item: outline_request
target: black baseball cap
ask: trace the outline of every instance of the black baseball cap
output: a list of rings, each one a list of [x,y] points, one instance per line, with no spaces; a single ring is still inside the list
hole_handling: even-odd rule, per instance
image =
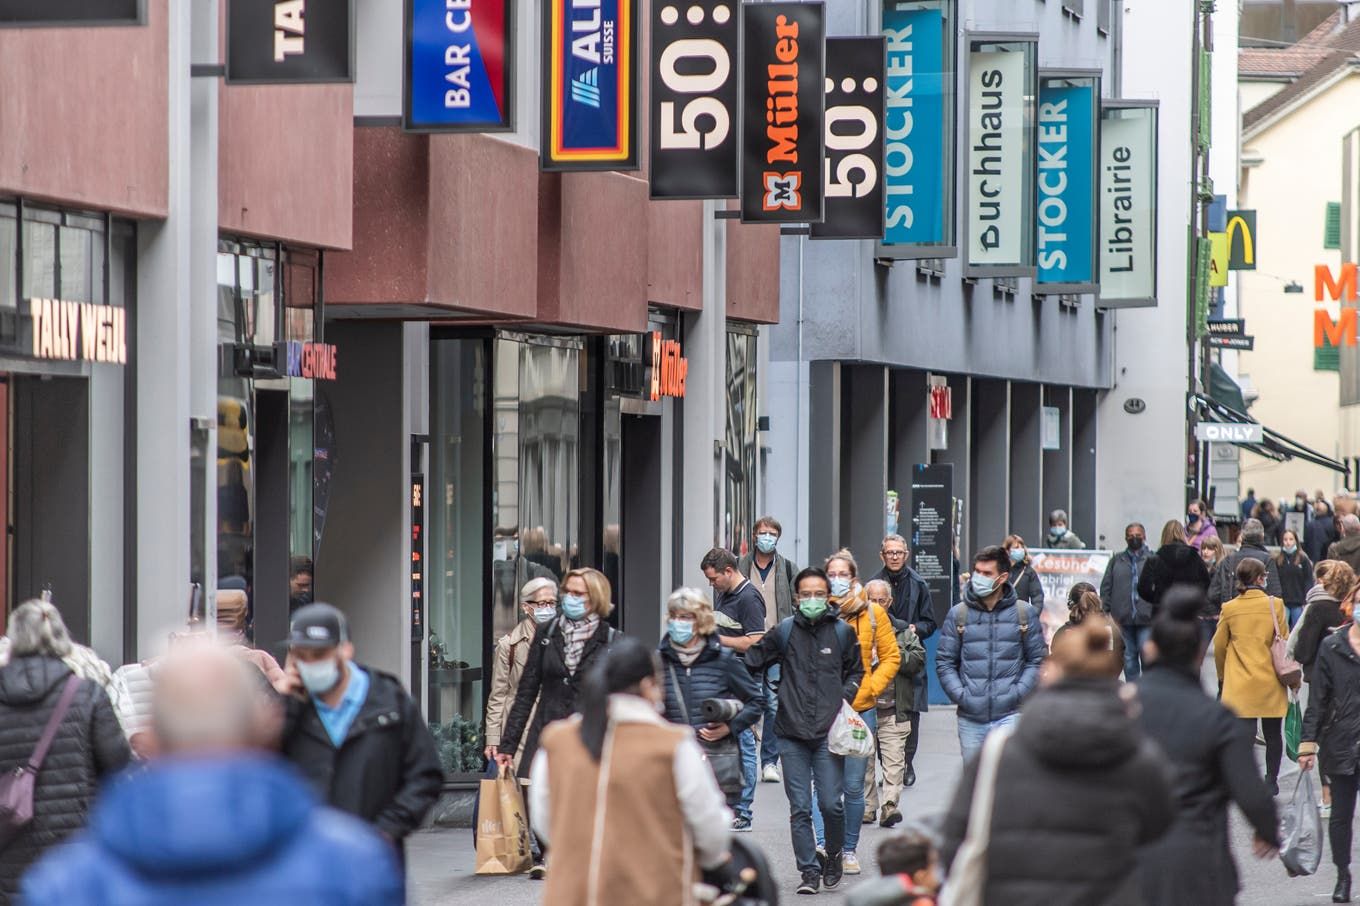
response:
[[[333,648],[349,640],[347,621],[343,613],[338,608],[326,603],[318,602],[303,606],[294,612],[290,620],[290,630],[286,645],[291,648],[312,648],[316,649]]]

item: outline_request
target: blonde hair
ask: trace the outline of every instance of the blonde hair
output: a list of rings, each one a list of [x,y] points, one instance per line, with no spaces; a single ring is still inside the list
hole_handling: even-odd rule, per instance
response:
[[[844,561],[849,565],[852,577],[857,579],[858,575],[858,569],[857,564],[853,555],[848,549],[842,548],[826,558],[824,565],[824,569],[829,568],[831,562],[838,560]]]
[[[1173,542],[1186,543],[1187,540],[1184,528],[1180,521],[1172,519],[1166,522],[1161,533],[1160,540],[1160,544],[1164,546]]]
[[[592,568],[586,567],[570,570],[563,578],[562,585],[564,589],[568,580],[574,577],[581,577],[587,588],[587,597],[590,612],[602,618],[606,618],[613,612],[612,592],[609,580],[599,571]]]
[[[1327,564],[1328,568],[1320,575],[1320,581],[1325,593],[1339,601],[1344,600],[1352,591],[1356,583],[1356,576],[1352,567],[1343,561],[1323,561],[1319,565]]]
[[[675,590],[668,598],[666,604],[668,613],[686,614],[693,616],[695,623],[695,631],[698,636],[709,636],[716,632],[717,626],[712,604],[700,590],[690,587],[682,587]]]
[[[57,608],[50,602],[34,599],[23,603],[11,612],[8,622],[7,634],[11,643],[10,657],[20,657],[37,655],[58,658],[69,657],[74,649],[66,626]]]
[[[1200,546],[1200,550],[1208,549],[1218,551],[1217,558],[1220,558],[1225,550],[1225,547],[1220,537],[1215,534],[1211,534],[1204,538]]]

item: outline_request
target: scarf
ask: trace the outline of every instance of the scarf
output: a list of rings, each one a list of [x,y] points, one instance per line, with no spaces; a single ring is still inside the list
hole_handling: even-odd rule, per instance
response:
[[[579,665],[585,644],[598,627],[601,618],[593,612],[580,622],[565,618],[559,622],[564,641],[564,657],[565,665],[569,673],[574,675]]]
[[[669,643],[681,664],[686,667],[692,667],[706,646],[707,639],[696,634],[686,646],[677,645],[673,640]]]
[[[855,581],[848,593],[842,598],[831,598],[832,603],[837,606],[839,614],[842,619],[849,620],[855,617],[866,609],[868,605],[868,600],[862,585]]]

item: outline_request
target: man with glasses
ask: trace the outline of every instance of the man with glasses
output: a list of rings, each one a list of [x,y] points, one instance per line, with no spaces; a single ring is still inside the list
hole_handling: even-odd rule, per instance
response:
[[[884,566],[872,579],[886,582],[892,591],[892,604],[889,613],[898,629],[904,624],[910,625],[922,643],[936,632],[937,627],[930,590],[926,582],[909,564],[909,548],[904,537],[896,533],[886,535],[881,545],[880,556]],[[913,764],[919,741],[920,712],[928,710],[928,696],[927,671],[922,670],[913,677],[915,692],[915,704],[911,711],[910,727],[905,744],[905,765],[903,783],[907,788],[913,786],[916,780]]]
[[[782,534],[782,526],[773,516],[762,516],[753,524],[754,549],[739,559],[738,570],[761,595],[765,602],[766,630],[770,629],[793,613],[793,578],[798,571],[797,567],[776,549]],[[777,665],[767,670],[764,682],[765,702],[760,735],[760,777],[765,782],[779,783],[782,779],[778,765],[778,738],[773,729],[777,708],[777,689],[780,675]]]

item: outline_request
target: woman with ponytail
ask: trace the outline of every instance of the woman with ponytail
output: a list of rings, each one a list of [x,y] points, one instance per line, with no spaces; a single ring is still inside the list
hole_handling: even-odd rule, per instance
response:
[[[1228,843],[1228,802],[1236,802],[1256,833],[1254,849],[1259,858],[1271,856],[1279,845],[1275,802],[1257,772],[1250,733],[1245,732],[1232,712],[1205,694],[1200,683],[1200,670],[1207,646],[1201,632],[1199,616],[1208,605],[1203,587],[1180,584],[1165,594],[1145,651],[1145,670],[1137,685],[1142,708],[1138,719],[1146,735],[1162,747],[1173,770],[1178,814],[1167,837],[1141,851],[1139,860],[1144,902],[1165,906],[1232,906],[1238,892],[1238,876]]]
[[[531,767],[530,811],[536,832],[550,847],[552,862],[542,906],[612,906],[616,904],[657,904],[661,906],[690,906],[700,869],[712,870],[728,862],[731,815],[689,727],[669,724],[660,716],[665,700],[656,653],[638,640],[621,635],[587,674],[580,691],[580,715],[545,727]]]

